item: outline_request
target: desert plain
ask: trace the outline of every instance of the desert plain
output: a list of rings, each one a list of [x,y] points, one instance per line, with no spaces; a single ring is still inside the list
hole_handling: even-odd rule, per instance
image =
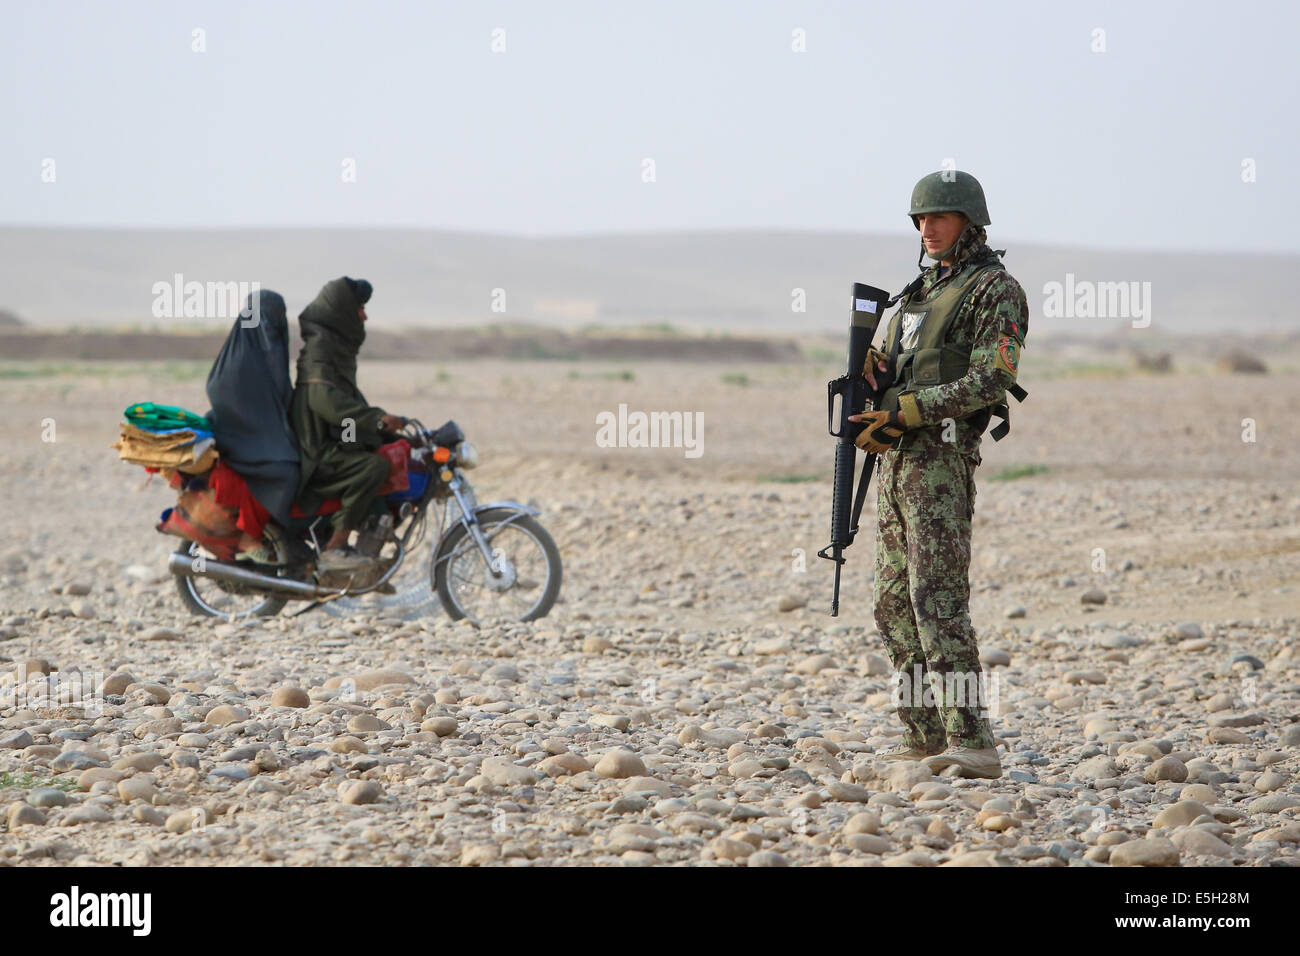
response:
[[[1227,374],[1206,349],[1179,352],[1164,375],[1030,340],[1021,369],[1030,400],[1012,410],[1012,434],[1000,444],[984,437],[974,520],[970,610],[990,686],[1004,775],[996,781],[933,776],[922,765],[872,759],[901,732],[891,706],[891,671],[872,616],[874,494],[845,568],[839,617],[829,616],[831,565],[814,554],[828,542],[833,442],[825,432],[825,381],[837,374],[837,340],[793,362],[498,360],[361,362],[360,381],[370,401],[433,425],[455,418],[482,453],[472,479],[480,497],[533,502],[564,557],[564,586],[554,611],[537,622],[471,624],[377,600],[351,611],[231,622],[188,614],[164,565],[176,542],[152,528],[175,494],[109,450],[124,406],[145,399],[204,410],[205,362],[6,362],[0,370],[0,494],[5,502],[0,571],[0,865],[409,865],[1288,866],[1300,863],[1300,532],[1300,363],[1292,350],[1270,354],[1268,374]],[[620,408],[702,415],[700,449],[600,447],[596,417]],[[66,694],[79,675],[86,700]]]

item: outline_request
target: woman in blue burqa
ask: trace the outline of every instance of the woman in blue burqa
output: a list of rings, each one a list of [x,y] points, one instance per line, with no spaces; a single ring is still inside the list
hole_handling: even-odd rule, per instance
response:
[[[243,479],[254,498],[281,528],[287,527],[299,479],[299,447],[289,419],[293,390],[289,375],[288,325],[284,298],[271,290],[252,292],[244,311],[237,318],[211,370],[206,385],[215,443],[223,461]],[[237,557],[260,562],[274,562],[274,555],[255,538]]]

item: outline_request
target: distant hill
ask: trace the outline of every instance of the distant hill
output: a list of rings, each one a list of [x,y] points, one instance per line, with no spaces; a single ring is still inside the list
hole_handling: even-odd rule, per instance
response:
[[[629,361],[656,359],[677,362],[804,362],[806,349],[792,338],[741,336],[728,333],[694,336],[665,334],[651,330],[582,334],[543,326],[493,327],[478,329],[379,328],[367,333],[363,354],[366,360],[420,360],[432,362],[483,358],[525,360],[606,360]],[[196,333],[104,331],[46,331],[26,329],[14,332],[0,330],[0,356],[5,359],[76,360],[170,360],[209,361],[219,352],[228,334],[225,330]],[[302,341],[291,327],[289,355],[296,356]]]
[[[36,328],[191,328],[229,326],[229,320],[157,319],[151,313],[154,284],[181,274],[186,281],[255,282],[284,294],[294,317],[326,280],[345,274],[369,279],[377,289],[368,311],[376,326],[457,326],[526,322],[573,328],[667,323],[686,331],[719,330],[766,335],[843,329],[850,284],[858,280],[896,291],[913,276],[918,242],[913,235],[759,231],[608,235],[566,238],[535,238],[403,229],[265,229],[188,231],[71,229],[0,227],[0,305]],[[1001,241],[993,234],[994,247],[1008,246],[1006,265],[1027,290],[1033,335],[1093,335],[1130,328],[1125,318],[1052,318],[1043,314],[1047,284],[1068,282],[1150,282],[1152,331],[1180,333],[1287,331],[1300,328],[1300,314],[1284,284],[1299,270],[1300,256],[1167,253],[1077,249]],[[806,312],[792,311],[796,288],[804,290]]]

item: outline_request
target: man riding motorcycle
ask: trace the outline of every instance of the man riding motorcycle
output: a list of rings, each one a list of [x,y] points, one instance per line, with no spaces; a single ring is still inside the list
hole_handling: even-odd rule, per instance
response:
[[[303,345],[298,361],[290,418],[299,443],[301,475],[298,488],[299,507],[312,514],[326,498],[340,498],[343,506],[333,517],[333,532],[316,564],[321,571],[350,571],[371,567],[375,560],[359,553],[348,544],[350,533],[359,529],[389,472],[385,459],[375,453],[384,442],[383,431],[398,431],[407,420],[368,403],[356,384],[357,356],[365,337],[366,305],[373,291],[370,282],[343,277],[328,282],[299,316]]]

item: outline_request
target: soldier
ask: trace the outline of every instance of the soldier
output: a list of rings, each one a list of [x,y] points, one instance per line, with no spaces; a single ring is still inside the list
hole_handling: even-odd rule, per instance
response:
[[[857,446],[879,455],[875,619],[900,682],[898,714],[904,726],[903,742],[876,755],[882,758],[920,760],[935,773],[952,766],[961,776],[999,778],[1001,767],[989,721],[976,642],[969,615],[969,568],[971,531],[980,440],[994,413],[1004,420],[990,432],[997,441],[1008,431],[1005,392],[1021,400],[1026,393],[1014,382],[1029,318],[1025,292],[986,243],[987,209],[981,184],[966,172],[948,171],[922,177],[913,190],[909,215],[921,236],[923,254],[934,260],[900,295],[902,304],[887,326],[882,351],[871,349],[864,372],[874,388],[885,389],[878,408],[851,418],[864,424]]]

